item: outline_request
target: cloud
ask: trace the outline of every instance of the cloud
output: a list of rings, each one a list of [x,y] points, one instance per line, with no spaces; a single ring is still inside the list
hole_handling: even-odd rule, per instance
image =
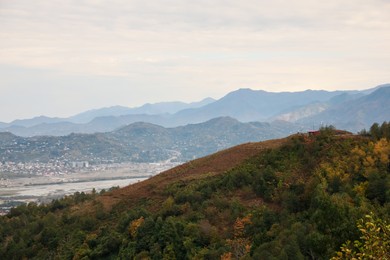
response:
[[[125,91],[128,96],[138,92],[137,100],[153,101],[140,86],[167,100],[178,99],[192,101],[209,95],[220,96],[229,91],[241,87],[263,88],[269,90],[287,90],[307,88],[365,88],[387,81],[390,68],[390,18],[390,3],[385,0],[347,0],[343,1],[281,0],[270,1],[258,0],[229,1],[224,0],[206,1],[173,0],[155,1],[134,0],[92,1],[63,1],[55,0],[17,1],[5,0],[0,3],[0,63],[3,67],[48,71],[38,79],[27,72],[24,81],[0,71],[2,82],[0,90],[30,82],[29,86],[52,87],[67,78],[74,79],[85,77],[94,82],[96,92],[109,98],[114,105],[120,98],[108,94],[109,90]],[[105,77],[116,80],[98,82],[91,80],[95,77]],[[45,84],[45,77],[49,77],[52,86]],[[82,91],[83,85],[72,82]],[[113,84],[131,87],[124,89]],[[86,86],[88,81],[81,80]]]

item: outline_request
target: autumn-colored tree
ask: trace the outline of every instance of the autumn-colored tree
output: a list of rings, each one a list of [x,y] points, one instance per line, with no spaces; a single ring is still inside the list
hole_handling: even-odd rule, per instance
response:
[[[374,152],[376,156],[377,154],[379,161],[377,162],[387,166],[388,162],[389,164],[390,156],[390,141],[384,138],[382,138],[374,144]]]
[[[232,252],[230,252],[226,253],[221,256],[221,259],[231,259],[231,257],[234,257],[234,259],[240,259],[246,255],[248,255],[250,251],[251,246],[251,242],[249,238],[245,236],[245,225],[251,224],[251,215],[248,215],[242,218],[237,218],[233,227],[234,233],[234,237],[233,239],[229,239],[227,242],[230,247]]]
[[[365,216],[365,219],[360,219],[357,225],[359,230],[362,234],[361,241],[354,241],[353,245],[351,241],[347,241],[341,248],[340,252],[337,252],[337,256],[333,257],[332,260],[351,259],[384,259],[390,259],[390,226],[387,222],[376,217],[372,213]]]
[[[136,237],[138,228],[143,224],[145,220],[144,221],[144,217],[141,217],[137,219],[132,221],[129,226],[129,233],[133,239],[134,238]]]

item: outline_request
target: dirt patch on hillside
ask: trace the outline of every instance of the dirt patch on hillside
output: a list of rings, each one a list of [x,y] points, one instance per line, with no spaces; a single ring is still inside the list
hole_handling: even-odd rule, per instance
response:
[[[187,182],[191,180],[200,179],[215,175],[221,174],[233,168],[248,159],[258,154],[264,150],[279,147],[286,142],[290,138],[286,138],[282,139],[272,140],[262,142],[248,143],[236,146],[216,153],[202,158],[191,161],[161,173],[149,179],[111,192],[99,197],[98,200],[103,203],[104,207],[109,210],[114,205],[121,201],[126,201],[126,205],[133,205],[143,198],[152,199],[155,201],[159,201],[163,199],[162,192],[168,185],[178,181],[183,181]]]

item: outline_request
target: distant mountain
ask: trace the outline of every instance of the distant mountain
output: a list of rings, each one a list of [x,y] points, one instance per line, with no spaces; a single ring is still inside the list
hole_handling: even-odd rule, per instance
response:
[[[247,89],[240,89],[230,93],[218,100],[208,99],[188,104],[180,102],[167,102],[152,104],[146,104],[137,108],[128,108],[119,106],[88,111],[66,119],[41,117],[25,120],[17,120],[9,124],[0,124],[0,131],[8,131],[21,136],[51,135],[56,136],[66,135],[72,133],[85,133],[108,132],[135,122],[146,122],[167,127],[174,127],[200,123],[219,117],[231,117],[243,122],[251,122],[260,121],[264,122],[285,121],[307,127],[318,127],[322,124],[331,124],[337,127],[356,132],[368,127],[376,121],[387,117],[388,102],[381,97],[373,95],[378,90],[390,87],[390,83],[362,91],[335,91],[309,90],[298,92],[282,92],[278,93]],[[381,106],[375,113],[371,111],[375,104]],[[361,107],[358,102],[371,102]],[[371,101],[364,98],[372,95]],[[355,115],[352,111],[359,111]],[[343,117],[344,113],[349,117]]]
[[[89,122],[95,118],[97,117],[118,116],[123,115],[131,111],[131,108],[126,107],[122,106],[111,106],[113,107],[108,107],[104,108],[96,109],[89,110],[73,116],[66,119],[70,122],[80,124],[84,124]]]
[[[340,104],[344,102],[351,101],[359,98],[372,93],[373,91],[366,94],[363,94],[363,92],[355,93],[348,93],[346,92],[332,98],[326,103],[329,103],[331,105],[335,105]]]
[[[27,138],[16,136],[10,133],[0,133],[0,161],[41,161],[46,162],[52,160],[86,160],[97,163],[106,162],[139,161],[154,162],[173,158],[179,161],[183,161],[199,157],[241,143],[264,140],[283,136],[300,131],[295,126],[287,123],[242,123],[232,118],[222,117],[202,123],[173,128],[165,128],[154,124],[137,122],[108,133],[82,134],[73,134],[59,137],[49,136],[40,136]]]
[[[75,123],[87,123],[96,118],[101,117],[115,117],[129,115],[136,115],[134,114],[143,115],[150,115],[169,114],[173,114],[181,110],[191,108],[197,108],[206,105],[215,101],[214,99],[210,98],[206,98],[198,102],[187,103],[181,102],[163,102],[152,104],[148,103],[143,105],[139,107],[131,108],[121,106],[117,106],[106,108],[92,110],[81,113],[76,115],[69,118],[68,121]]]
[[[71,133],[83,133],[89,131],[84,125],[80,125],[68,122],[56,122],[54,123],[43,123],[29,127],[20,126],[14,125],[0,130],[3,131],[7,131],[15,134],[16,135],[27,137],[32,136],[40,136],[44,135],[51,136],[60,136],[67,135]]]
[[[385,121],[390,121],[390,85],[384,85],[377,89],[372,93],[359,98],[350,100],[348,98],[345,102],[338,103],[315,115],[304,118],[297,121],[301,124],[314,124],[318,125],[320,124],[333,125],[339,128],[348,130],[354,132],[360,131],[364,128],[368,128],[375,122],[381,123]]]
[[[41,124],[57,123],[59,122],[66,121],[66,119],[62,118],[54,118],[43,116],[40,116],[29,119],[21,119],[15,120],[8,124],[4,124],[8,126],[13,126],[30,127]]]
[[[330,106],[326,103],[316,102],[307,105],[291,109],[290,111],[287,111],[278,115],[274,117],[272,117],[272,120],[280,120],[290,122],[295,122],[303,118],[306,118],[310,116],[315,115],[327,109]]]
[[[16,135],[25,137],[38,136],[61,136],[68,135],[72,133],[98,133],[109,132],[129,124],[137,122],[149,122],[155,124],[159,124],[164,125],[167,121],[170,115],[148,115],[144,114],[140,115],[133,115],[113,116],[97,117],[88,123],[82,124],[67,122],[45,123],[40,124],[29,127],[18,126],[14,125],[2,128],[0,131],[5,131],[13,133]]]
[[[314,116],[328,109],[333,106],[337,105],[353,100],[358,99],[366,94],[360,93],[343,92],[343,93],[333,97],[326,101],[320,102],[314,102],[306,105],[295,107],[288,108],[288,109],[275,116],[270,118],[270,120],[282,120],[290,122],[296,122],[302,119]]]
[[[7,132],[0,132],[0,145],[3,147],[11,145],[19,138],[23,139],[21,138],[23,137],[19,137],[11,133]]]
[[[190,119],[195,123],[202,122],[209,119],[222,116],[229,116],[237,119],[243,122],[258,121],[264,121],[276,115],[285,110],[293,108],[297,106],[301,106],[315,102],[319,102],[326,101],[342,93],[341,91],[330,92],[326,91],[308,90],[300,92],[282,92],[278,93],[262,91],[262,90],[241,89],[230,93],[218,100],[210,104],[197,109],[191,109],[183,110],[175,114],[176,120],[180,123]]]
[[[359,91],[359,93],[363,93],[361,94],[366,95],[370,94],[380,88],[385,87],[390,87],[390,83],[385,83],[387,84],[382,84],[372,88],[364,90]]]
[[[26,136],[41,135],[53,135],[58,136],[73,133],[88,133],[110,131],[118,127],[138,121],[145,121],[164,124],[165,120],[169,114],[173,114],[183,109],[196,108],[209,104],[215,101],[213,98],[206,98],[200,101],[191,103],[177,102],[163,102],[152,104],[148,103],[139,107],[132,108],[121,106],[115,106],[91,110],[66,118],[54,118],[43,116],[36,117],[29,119],[20,119],[7,123],[0,122],[0,129],[12,132],[18,135]],[[108,125],[104,125],[104,121],[107,121]],[[154,115],[161,115],[161,120],[159,116]],[[91,123],[95,119],[97,120]]]
[[[198,102],[187,103],[181,102],[164,102],[152,104],[146,104],[138,108],[132,109],[134,110],[130,113],[133,114],[147,114],[151,115],[164,114],[169,113],[167,114],[172,114],[176,113],[181,110],[193,108],[198,108],[209,104],[215,102],[215,100],[211,98],[206,98]]]

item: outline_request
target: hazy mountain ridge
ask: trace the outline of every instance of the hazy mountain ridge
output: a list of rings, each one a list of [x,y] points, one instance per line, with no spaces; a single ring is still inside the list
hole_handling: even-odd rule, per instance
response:
[[[359,98],[366,95],[362,93],[356,93],[353,91],[351,92],[344,92],[329,99],[330,100],[320,102],[318,101],[313,102],[306,105],[288,108],[288,109],[269,119],[270,120],[282,120],[290,122],[295,122],[301,119],[306,118],[319,114],[324,111],[333,107]],[[367,91],[367,93],[373,93],[368,91]]]
[[[197,108],[208,104],[215,101],[214,99],[210,98],[206,98],[200,101],[188,103],[178,101],[174,102],[161,102],[152,104],[150,103],[145,104],[139,107],[131,108],[120,106],[116,106],[108,108],[97,109],[84,112],[69,118],[69,121],[73,123],[88,123],[96,118],[112,116],[117,117],[129,115],[156,115],[173,114],[181,110],[191,108]]]
[[[67,118],[60,118],[43,116],[39,116],[29,119],[18,119],[8,123],[0,122],[0,128],[10,128],[16,126],[26,127],[27,128],[36,126],[40,124],[49,124],[64,123],[64,122],[76,124],[87,124],[97,118],[118,117],[128,115],[137,115],[141,116],[145,115],[149,115],[172,114],[184,109],[201,107],[215,101],[213,98],[206,98],[200,101],[188,103],[177,101],[170,102],[148,103],[141,106],[132,108],[121,106],[115,106],[89,110]]]
[[[165,102],[145,105],[137,108],[129,109],[122,107],[114,107],[88,111],[67,119],[41,117],[25,120],[17,120],[9,124],[0,123],[0,130],[8,131],[21,136],[50,135],[59,136],[75,133],[85,133],[108,132],[129,124],[137,122],[147,122],[165,127],[175,127],[204,122],[214,118],[228,116],[243,122],[251,122],[255,121],[270,122],[277,120],[282,120],[302,126],[306,129],[331,124],[339,128],[347,129],[354,132],[358,132],[363,128],[367,128],[374,122],[381,122],[388,119],[389,104],[387,99],[380,95],[374,94],[382,89],[390,88],[390,84],[384,84],[371,89],[360,91],[335,91],[311,90],[296,92],[284,92],[276,93],[259,90],[241,89],[229,93],[218,100],[208,99],[188,104],[180,102]],[[77,122],[88,121],[88,123],[71,123],[72,119]],[[358,105],[362,101],[365,105]],[[175,113],[168,113],[180,110]]]
[[[290,111],[283,113],[280,114],[274,117],[272,117],[272,120],[280,120],[290,122],[295,122],[299,120],[300,119],[308,117],[319,113],[329,108],[329,105],[326,103],[315,102],[317,103],[314,103],[293,109]]]
[[[45,116],[40,116],[29,119],[19,119],[15,120],[8,124],[5,125],[13,126],[30,127],[41,124],[54,123],[62,122],[66,119],[60,118],[53,118]]]
[[[214,102],[199,109],[191,109],[178,112],[178,116],[184,117],[197,118],[194,120],[203,120],[221,116],[230,116],[243,122],[256,121],[264,121],[282,111],[292,107],[304,105],[317,101],[324,101],[342,93],[338,91],[333,92],[323,91],[309,90],[298,92],[282,92],[278,93],[262,91],[263,90],[239,89],[239,90],[231,92],[222,98]]]
[[[315,115],[297,121],[302,124],[313,122],[321,122],[328,125],[334,125],[340,128],[355,132],[359,129],[367,128],[375,122],[382,122],[390,120],[390,84],[377,89],[373,92],[367,95],[340,103],[330,107],[327,109]]]

